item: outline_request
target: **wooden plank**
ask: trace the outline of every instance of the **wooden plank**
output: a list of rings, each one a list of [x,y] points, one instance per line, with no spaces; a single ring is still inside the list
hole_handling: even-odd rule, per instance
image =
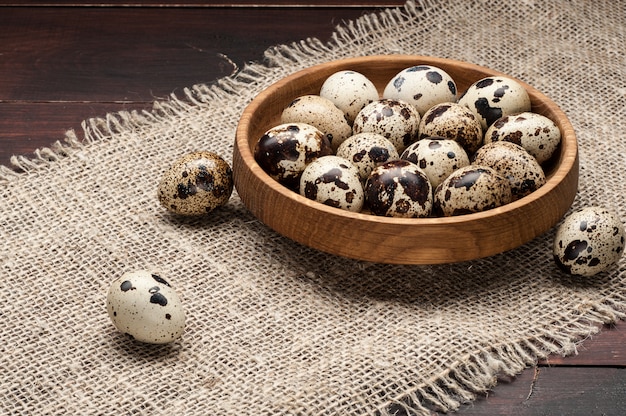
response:
[[[147,102],[166,95],[178,88],[206,82],[231,73],[235,68],[232,63],[239,67],[249,61],[262,59],[262,52],[272,45],[293,42],[309,36],[325,41],[329,39],[329,35],[341,21],[358,18],[366,10],[317,8],[312,10],[300,9],[170,9],[166,20],[161,9],[85,8],[1,8],[0,17],[0,101],[138,101]],[[304,32],[301,23],[304,19],[309,21]],[[250,27],[255,27],[255,36],[250,36]]]
[[[147,0],[130,1],[120,0],[109,0],[105,2],[79,2],[70,0],[50,1],[22,1],[0,0],[0,6],[26,6],[30,7],[65,6],[98,7],[122,6],[127,7],[236,7],[304,7],[308,8],[321,7],[333,7],[337,8],[352,7],[379,7],[400,6],[406,2],[399,0],[346,1],[319,0],[313,3],[300,0],[276,0],[264,2],[256,0],[238,0],[230,3],[220,2],[209,2],[205,0],[163,1],[159,2]]]
[[[607,415],[620,416],[626,414],[626,369],[589,367],[540,367],[526,370],[522,374],[510,381],[502,381],[490,392],[473,403],[462,406],[457,413],[464,416],[501,415],[531,416],[544,415]]]

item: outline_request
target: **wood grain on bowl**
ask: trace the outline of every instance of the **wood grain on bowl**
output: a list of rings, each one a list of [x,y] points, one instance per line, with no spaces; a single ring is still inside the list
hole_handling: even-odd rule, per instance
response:
[[[516,79],[514,74],[508,75],[469,63],[425,56],[386,55],[353,58],[325,63],[299,71],[274,84],[259,94],[243,112],[237,129],[233,160],[235,186],[244,204],[262,222],[282,235],[307,246],[333,254],[367,261],[400,264],[433,264],[465,261],[497,254],[517,247],[546,232],[560,220],[570,207],[576,194],[578,181],[578,149],[573,127],[559,107],[541,92],[519,80],[529,93],[533,111],[552,119],[561,130],[562,140],[557,154],[546,169],[547,183],[528,196],[506,205],[488,211],[454,217],[409,219],[382,217],[364,213],[352,213],[309,200],[281,185],[266,174],[254,160],[253,153],[256,142],[270,128],[278,124],[283,109],[296,97],[307,94],[317,94],[325,78],[338,71],[348,69],[360,72],[369,78],[381,92],[390,79],[401,70],[415,65],[424,64],[436,66],[448,72],[456,82],[459,94],[478,79],[493,75],[505,75]]]

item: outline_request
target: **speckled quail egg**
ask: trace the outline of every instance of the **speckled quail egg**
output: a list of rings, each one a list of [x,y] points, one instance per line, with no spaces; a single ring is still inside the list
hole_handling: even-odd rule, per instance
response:
[[[477,165],[468,165],[455,171],[436,188],[434,195],[434,212],[438,215],[453,216],[486,211],[506,204],[512,201],[511,185],[509,180],[490,167]]]
[[[442,69],[434,66],[426,65],[418,65],[412,67],[406,68],[395,75],[388,83],[385,87],[383,93],[383,98],[401,99],[415,106],[421,117],[431,107],[436,104],[444,102],[456,102],[457,98],[457,89],[456,84],[452,77]]]
[[[457,103],[441,103],[435,105],[425,112],[421,119],[418,130],[418,135],[419,139],[434,136],[438,136],[443,137],[457,141],[471,156],[483,143],[483,130],[480,121],[473,112],[466,107]]]
[[[323,204],[353,212],[359,212],[363,206],[364,200],[364,194],[358,170],[349,160],[335,155],[329,155],[317,159],[307,166],[302,175],[300,186],[300,194],[309,199],[314,200]]]
[[[435,188],[451,174],[458,169],[470,164],[469,158],[466,152],[457,141],[440,137],[428,137],[420,140],[412,144],[404,150],[400,157],[401,159],[410,161],[418,166],[427,176],[434,190]]]
[[[539,164],[542,164],[551,158],[561,141],[561,132],[557,125],[551,120],[543,115],[531,112],[523,112],[502,117],[495,121],[488,129],[485,134],[484,142],[507,141],[520,145],[536,158]]]
[[[319,95],[333,102],[338,108],[344,112],[345,117],[351,126],[354,120],[360,110],[368,104],[379,99],[379,94],[374,83],[361,73],[350,70],[342,70],[331,75],[323,82]]]
[[[274,179],[291,189],[298,190],[301,175],[307,165],[319,157],[329,155],[333,153],[329,140],[318,128],[304,123],[286,123],[274,127],[265,132],[255,145],[254,154],[255,160],[266,173]]]
[[[500,76],[490,76],[477,81],[468,87],[464,94],[459,98],[458,103],[467,107],[476,115],[481,122],[483,131],[486,131],[491,124],[501,117],[515,113],[531,111],[531,105],[529,96],[525,88],[518,82],[508,77]]]
[[[362,181],[366,180],[372,170],[377,166],[388,161],[399,159],[399,155],[394,145],[381,134],[367,132],[354,135],[350,137],[340,145],[335,155],[348,159],[359,170],[359,174]]]
[[[380,134],[390,140],[397,150],[399,154],[410,144],[417,140],[417,135],[420,119],[420,115],[414,107],[405,101],[394,99],[382,99],[373,102],[365,106],[356,116],[353,126],[353,134],[357,134],[365,132],[371,132]]]
[[[472,162],[479,165],[488,166],[494,169],[504,176],[509,179],[514,200],[521,198],[533,192],[545,184],[546,178],[543,170],[535,158],[531,155],[522,147],[512,142],[501,141],[486,144],[479,149],[474,156]]]
[[[333,102],[326,98],[316,95],[305,95],[295,99],[282,111],[280,121],[282,124],[299,122],[308,124],[317,128],[327,136],[334,152],[343,141],[352,134],[352,128],[346,119],[344,113]]]
[[[157,191],[159,201],[163,207],[176,214],[188,216],[194,216],[206,214],[227,203],[233,191],[233,185],[232,170],[230,166],[222,157],[215,153],[206,151],[200,151],[187,154],[175,161],[164,173],[159,183]]]
[[[414,164],[405,160],[396,160],[377,166],[370,174],[365,184],[366,201],[372,213],[379,216],[414,218],[429,216],[432,210],[433,201],[432,194],[432,187],[426,175]]]
[[[598,206],[593,206],[580,209],[566,217],[558,227],[555,235],[553,247],[554,260],[559,268],[568,274],[584,276],[591,276],[607,270],[613,265],[618,262],[624,251],[625,238],[624,225],[616,213],[604,207]]]
[[[169,343],[177,339],[183,334],[185,326],[185,315],[180,298],[169,282],[158,274],[147,270],[138,270],[125,273],[111,283],[107,297],[107,310],[110,318],[118,330],[133,337],[135,340],[146,343],[159,344]]]

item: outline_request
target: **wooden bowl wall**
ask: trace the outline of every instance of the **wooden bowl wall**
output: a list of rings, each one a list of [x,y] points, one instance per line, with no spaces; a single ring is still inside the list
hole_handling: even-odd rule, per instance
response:
[[[489,256],[515,248],[546,232],[560,220],[570,207],[576,194],[578,181],[578,149],[573,127],[558,106],[532,86],[518,80],[528,90],[533,111],[552,119],[560,128],[562,135],[561,145],[546,172],[547,180],[546,184],[528,196],[504,206],[483,212],[452,217],[410,219],[381,217],[363,213],[353,213],[328,206],[308,199],[288,189],[268,176],[255,161],[253,153],[256,142],[267,130],[280,123],[280,113],[296,97],[307,94],[318,94],[324,80],[336,71],[348,69],[360,72],[369,78],[381,92],[390,79],[403,69],[420,64],[432,65],[443,69],[454,79],[460,95],[474,82],[487,76],[504,74],[469,63],[425,56],[386,55],[354,58],[320,64],[298,72],[274,84],[257,96],[244,111],[237,128],[233,159],[234,182],[238,193],[246,207],[262,222],[279,233],[306,246],[337,255],[374,262],[401,264],[434,264],[464,261]]]

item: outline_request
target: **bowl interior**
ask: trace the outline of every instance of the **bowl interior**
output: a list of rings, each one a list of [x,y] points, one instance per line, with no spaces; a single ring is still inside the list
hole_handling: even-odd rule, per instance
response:
[[[530,85],[518,80],[528,91],[531,101],[532,111],[552,119],[561,130],[562,140],[556,154],[544,167],[547,178],[546,184],[528,196],[504,206],[484,212],[453,217],[412,219],[380,217],[364,213],[353,213],[330,207],[307,199],[281,185],[264,172],[254,160],[253,153],[256,142],[270,128],[279,124],[282,111],[296,97],[308,94],[317,94],[326,78],[339,70],[350,69],[364,74],[376,85],[380,94],[391,78],[401,70],[419,64],[433,65],[445,70],[455,81],[460,95],[474,82],[487,76],[500,75],[513,76],[468,63],[446,59],[420,56],[385,55],[354,58],[330,62],[305,69],[277,82],[258,95],[243,112],[237,129],[233,159],[235,186],[246,207],[260,220],[279,233],[300,243],[333,254],[375,262],[410,264],[431,264],[464,261],[496,254],[516,247],[547,231],[565,214],[575,197],[578,177],[578,152],[574,131],[566,116],[554,102]]]

